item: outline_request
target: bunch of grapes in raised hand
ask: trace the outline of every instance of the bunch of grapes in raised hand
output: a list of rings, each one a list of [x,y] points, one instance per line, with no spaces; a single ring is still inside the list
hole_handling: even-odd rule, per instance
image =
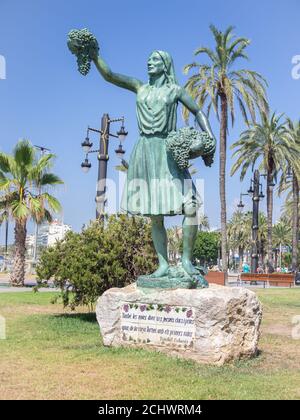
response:
[[[77,56],[78,71],[83,75],[87,75],[90,70],[91,66],[91,61],[97,57],[99,49],[99,46],[97,40],[94,36],[87,28],[79,30],[71,30],[68,35],[68,47],[73,54]]]

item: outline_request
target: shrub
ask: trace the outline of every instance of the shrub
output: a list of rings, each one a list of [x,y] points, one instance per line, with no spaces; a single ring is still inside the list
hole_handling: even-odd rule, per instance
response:
[[[64,240],[58,242],[53,246],[45,249],[42,253],[36,269],[39,281],[39,287],[43,286],[52,278],[55,286],[61,289],[60,295],[64,306],[68,306],[74,309],[79,305],[93,306],[97,298],[106,290],[112,287],[122,287],[131,283],[140,275],[153,271],[157,262],[156,255],[152,244],[150,223],[146,219],[139,217],[128,217],[124,215],[114,215],[106,218],[105,223],[99,220],[92,222],[79,233],[68,232]]]
[[[209,232],[201,231],[198,232],[194,247],[193,256],[195,259],[199,260],[202,265],[207,264],[215,264],[217,263],[219,243],[220,243],[220,237],[219,233],[215,232]]]

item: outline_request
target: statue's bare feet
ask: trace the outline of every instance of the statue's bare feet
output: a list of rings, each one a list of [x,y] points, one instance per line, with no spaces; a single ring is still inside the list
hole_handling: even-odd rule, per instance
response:
[[[150,275],[149,277],[153,278],[157,278],[162,277],[167,275],[169,267],[168,264],[161,264],[156,271],[151,274]]]
[[[199,274],[199,270],[192,264],[191,260],[187,259],[182,259],[182,266],[185,271],[190,275],[197,274]]]

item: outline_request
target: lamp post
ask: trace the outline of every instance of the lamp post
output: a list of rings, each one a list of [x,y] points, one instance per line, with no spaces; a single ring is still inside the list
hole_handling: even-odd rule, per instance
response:
[[[36,263],[37,255],[37,251],[38,233],[38,224],[36,220],[35,229],[35,238],[33,254],[33,262]],[[43,146],[34,145],[34,147],[40,151],[40,157],[42,157],[46,152],[50,152],[50,149],[47,148]],[[41,193],[41,186],[39,182],[38,189],[38,195],[42,194]]]
[[[247,195],[252,195],[253,210],[252,211],[252,238],[251,261],[251,273],[256,273],[258,266],[258,240],[259,218],[259,203],[260,199],[264,198],[264,195],[262,191],[262,185],[260,182],[260,175],[258,170],[254,170],[254,175],[250,182],[250,187],[247,194],[243,194],[241,193],[240,197],[240,201],[237,207],[241,209],[245,206],[242,201],[242,196]]]
[[[6,219],[5,222],[5,254],[7,258],[8,248],[8,212],[6,209],[5,214]]]
[[[4,265],[3,269],[6,270],[7,265],[8,261],[8,238],[9,218],[9,214],[6,206],[4,213],[5,221],[5,252],[4,261]]]
[[[106,190],[107,168],[107,163],[109,159],[109,138],[111,137],[119,139],[119,146],[115,151],[118,157],[122,159],[125,152],[123,148],[122,143],[125,139],[128,133],[125,131],[124,122],[124,117],[114,119],[110,119],[109,114],[103,114],[101,121],[101,129],[97,129],[88,127],[87,131],[87,135],[85,139],[81,144],[83,151],[86,156],[81,165],[83,172],[87,173],[91,167],[91,164],[88,159],[88,155],[91,153],[97,153],[98,161],[98,168],[97,189],[95,201],[96,201],[96,218],[103,218],[106,201]],[[93,143],[90,142],[89,135],[90,131],[95,132],[99,134],[99,148],[96,150],[91,150]],[[110,133],[110,124],[116,122],[122,122],[121,128],[117,133],[117,135]]]

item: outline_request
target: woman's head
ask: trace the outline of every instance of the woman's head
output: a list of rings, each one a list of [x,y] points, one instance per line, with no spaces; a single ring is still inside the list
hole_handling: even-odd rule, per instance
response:
[[[148,61],[148,73],[150,77],[156,76],[160,76],[161,74],[165,74],[167,83],[177,83],[176,80],[174,66],[172,58],[169,53],[164,51],[156,50],[150,54]]]

